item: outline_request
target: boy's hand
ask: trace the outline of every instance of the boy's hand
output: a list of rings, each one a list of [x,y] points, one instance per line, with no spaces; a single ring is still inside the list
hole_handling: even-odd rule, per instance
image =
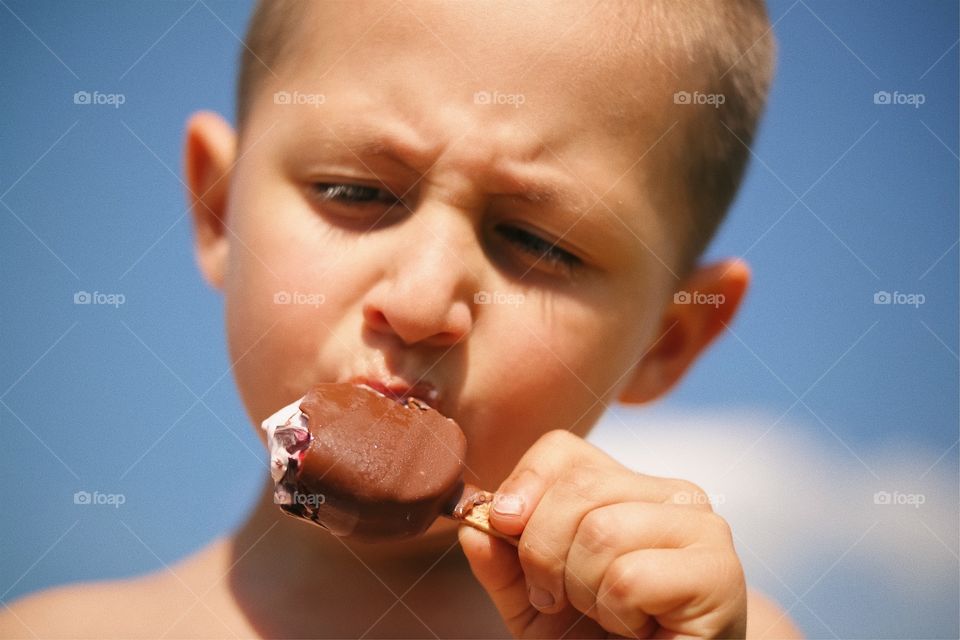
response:
[[[476,578],[487,591],[513,636],[526,638],[603,637],[610,635],[664,638],[684,636],[715,637],[745,637],[747,598],[744,576],[727,523],[712,511],[704,491],[686,481],[644,475],[631,471],[580,438],[563,430],[546,433],[528,450],[497,493],[490,523],[505,534],[521,534],[519,549],[469,527],[460,527],[460,541]]]

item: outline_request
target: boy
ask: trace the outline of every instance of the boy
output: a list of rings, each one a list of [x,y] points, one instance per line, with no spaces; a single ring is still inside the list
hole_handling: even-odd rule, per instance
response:
[[[280,514],[267,476],[260,502],[240,530],[165,571],[130,580],[58,589],[14,603],[0,624],[4,636],[535,637],[798,637],[797,631],[777,606],[747,590],[729,529],[694,484],[630,471],[582,439],[610,402],[647,402],[664,394],[732,318],[748,284],[748,268],[734,259],[702,268],[696,262],[735,194],[772,75],[774,46],[761,0],[509,3],[396,2],[263,2],[252,19],[240,75],[236,132],[216,114],[198,113],[188,122],[185,155],[199,266],[208,283],[224,292],[229,347],[239,390],[254,426],[319,381],[364,382],[398,394],[423,397],[462,426],[468,440],[467,480],[497,491],[492,524],[521,538],[519,549],[451,522],[438,522],[420,539],[377,545],[354,544]]]

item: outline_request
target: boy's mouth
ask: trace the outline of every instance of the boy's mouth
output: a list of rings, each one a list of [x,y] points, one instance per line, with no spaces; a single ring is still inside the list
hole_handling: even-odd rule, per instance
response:
[[[364,385],[384,395],[402,403],[411,398],[419,400],[436,410],[442,412],[440,408],[440,393],[432,383],[421,381],[411,385],[395,379],[391,383],[363,376],[357,376],[349,380],[350,384]]]

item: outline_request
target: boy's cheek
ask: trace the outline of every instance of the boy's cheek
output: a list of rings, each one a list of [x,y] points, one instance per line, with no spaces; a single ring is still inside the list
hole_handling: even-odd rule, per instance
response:
[[[327,292],[310,283],[294,284],[292,276],[279,278],[285,267],[276,261],[272,262],[277,275],[271,274],[255,257],[249,256],[231,279],[225,291],[225,315],[230,356],[239,390],[253,420],[261,420],[299,394],[314,381],[334,379],[336,371],[332,369],[343,357],[325,353],[330,347],[345,339],[334,334],[345,331],[340,322],[349,315],[343,305],[348,304],[337,291]],[[301,273],[309,271],[307,267],[302,267]]]
[[[342,264],[337,264],[337,247],[326,244],[322,250],[311,250],[310,231],[249,224],[240,225],[243,234],[234,239],[232,262],[224,291],[228,344],[237,384],[251,418],[256,422],[299,395],[314,381],[335,379],[346,354],[326,352],[338,344],[345,344],[356,350],[360,340],[346,335],[352,330],[345,324],[360,321],[351,314],[361,282],[344,276]],[[359,334],[359,325],[352,329]]]
[[[474,397],[461,421],[470,443],[467,462],[479,476],[482,486],[495,487],[507,476],[521,456],[542,434],[554,429],[568,429],[582,435],[606,407],[599,399],[610,384],[600,374],[605,370],[597,364],[603,356],[599,343],[582,331],[569,333],[558,326],[541,325],[536,337],[514,315],[496,323],[479,324],[467,359],[472,370],[466,379],[474,382],[465,391]],[[535,319],[527,318],[522,322],[530,325]]]

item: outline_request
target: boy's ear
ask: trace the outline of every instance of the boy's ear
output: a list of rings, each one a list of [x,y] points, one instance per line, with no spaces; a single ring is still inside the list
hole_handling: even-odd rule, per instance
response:
[[[684,281],[667,305],[654,343],[636,366],[631,379],[621,393],[619,399],[623,403],[643,403],[651,401],[663,395],[674,386],[697,358],[731,321],[748,287],[751,272],[745,262],[733,259],[698,268]]]
[[[218,289],[222,288],[229,244],[226,232],[227,199],[230,181],[229,176],[236,154],[236,136],[231,126],[220,115],[210,112],[199,112],[192,115],[187,122],[184,152],[185,175],[194,229],[196,259],[206,282]]]

